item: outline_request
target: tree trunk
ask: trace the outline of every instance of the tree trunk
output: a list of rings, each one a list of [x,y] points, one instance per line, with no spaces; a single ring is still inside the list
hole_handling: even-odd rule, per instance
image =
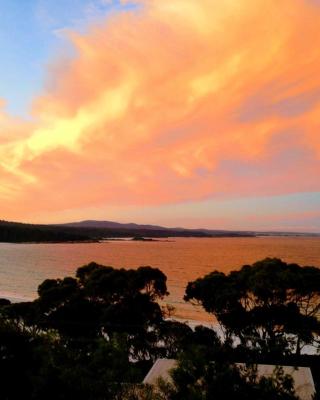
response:
[[[297,338],[296,352],[296,356],[299,356],[300,358],[301,352],[301,345],[300,347],[301,340],[299,334]]]

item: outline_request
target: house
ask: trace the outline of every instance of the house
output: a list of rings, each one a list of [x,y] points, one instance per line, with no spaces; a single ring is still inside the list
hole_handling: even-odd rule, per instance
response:
[[[310,368],[304,367],[282,366],[284,373],[292,376],[296,393],[300,398],[302,400],[312,400],[315,390],[315,386]],[[143,383],[148,384],[156,384],[159,378],[166,380],[170,380],[170,370],[176,367],[177,361],[173,359],[158,359],[154,364],[144,379]],[[276,366],[272,365],[258,364],[257,369],[258,376],[263,376],[267,377],[271,376]],[[236,364],[240,366],[245,364]]]

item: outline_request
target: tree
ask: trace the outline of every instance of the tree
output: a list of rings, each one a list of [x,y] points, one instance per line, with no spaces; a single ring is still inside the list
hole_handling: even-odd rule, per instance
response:
[[[243,345],[277,354],[294,351],[298,356],[305,344],[316,344],[320,329],[320,325],[317,317],[320,307],[320,269],[313,267],[302,267],[296,264],[288,264],[276,258],[268,258],[250,265],[246,265],[237,271],[233,271],[227,275],[219,271],[215,271],[193,282],[188,283],[185,296],[185,301],[194,301],[203,306],[206,311],[213,314],[224,328],[226,337],[236,336]]]
[[[166,276],[159,269],[146,266],[135,269],[116,269],[110,266],[104,266],[93,262],[78,269],[75,277],[68,277],[61,279],[48,279],[39,285],[38,292],[39,297],[34,301],[9,305],[6,308],[6,314],[9,318],[27,329],[47,331],[54,330],[66,340],[80,343],[80,338],[92,339],[102,337],[111,339],[113,335],[120,333],[126,334],[128,346],[131,350],[130,356],[139,360],[154,359],[158,353],[159,331],[159,326],[164,324],[163,312],[157,301],[167,295]]]
[[[4,300],[0,301],[0,367],[5,383],[2,388],[3,399],[9,400],[21,397],[21,391],[25,399],[65,399],[70,398],[99,400],[112,399],[122,391],[123,381],[128,384],[141,381],[152,364],[150,360],[157,354],[158,338],[157,325],[165,323],[161,308],[156,300],[167,294],[166,277],[160,270],[149,267],[142,267],[135,270],[116,269],[92,263],[78,269],[76,277],[68,277],[61,279],[47,279],[38,288],[38,298],[32,302],[17,303],[13,304]]]

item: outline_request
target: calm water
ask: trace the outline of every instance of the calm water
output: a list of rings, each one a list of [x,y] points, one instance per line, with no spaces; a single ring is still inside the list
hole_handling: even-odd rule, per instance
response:
[[[167,276],[170,295],[166,301],[176,307],[176,316],[185,319],[204,320],[209,318],[199,309],[182,301],[186,283],[215,269],[226,272],[236,269],[245,264],[267,257],[279,257],[286,261],[307,265],[320,266],[320,238],[278,238],[227,238],[207,239],[179,238],[169,242],[141,242],[119,241],[103,243],[75,244],[8,244],[0,243],[0,296],[18,300],[33,299],[36,295],[37,286],[46,278],[55,278],[74,275],[76,268],[92,261],[117,267],[129,267],[133,268],[143,265],[149,265],[160,268]]]

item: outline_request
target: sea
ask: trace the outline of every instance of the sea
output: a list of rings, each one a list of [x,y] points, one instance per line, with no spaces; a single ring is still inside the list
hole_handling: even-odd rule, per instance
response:
[[[162,301],[162,305],[168,304],[174,307],[173,317],[190,323],[194,321],[215,324],[213,317],[204,312],[200,306],[184,302],[183,297],[187,283],[216,270],[226,273],[239,269],[242,265],[249,264],[267,257],[276,257],[288,262],[293,262],[303,265],[320,267],[320,237],[249,237],[244,238],[173,238],[168,240],[148,241],[115,240],[98,243],[23,244],[0,243],[0,297],[9,299],[13,301],[29,301],[37,298],[37,286],[47,278],[62,278],[68,276],[74,276],[77,268],[92,261],[117,268],[136,268],[147,265],[161,269],[167,276],[167,284],[170,295]]]

